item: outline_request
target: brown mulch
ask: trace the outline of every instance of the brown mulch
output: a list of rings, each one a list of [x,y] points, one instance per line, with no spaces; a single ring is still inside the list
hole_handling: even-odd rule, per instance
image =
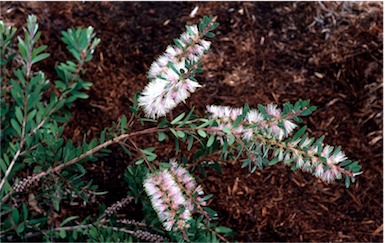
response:
[[[317,241],[378,242],[383,240],[382,230],[383,200],[383,147],[383,93],[382,89],[383,79],[383,7],[381,2],[326,2],[288,2],[284,3],[264,2],[189,2],[168,3],[160,2],[81,2],[59,3],[30,2],[26,3],[1,3],[1,18],[12,25],[20,27],[28,14],[37,14],[44,42],[49,45],[50,59],[39,65],[51,80],[55,79],[53,68],[58,62],[70,57],[60,39],[60,32],[72,26],[93,26],[102,43],[98,49],[84,79],[94,83],[89,93],[90,99],[77,101],[72,110],[73,118],[67,126],[65,132],[66,138],[81,142],[85,133],[90,138],[99,136],[100,131],[124,114],[128,115],[133,95],[147,85],[146,73],[153,60],[183,31],[185,24],[197,23],[203,15],[216,15],[220,24],[213,42],[211,54],[204,60],[204,72],[197,77],[202,86],[188,101],[188,106],[195,106],[198,113],[202,114],[207,104],[242,106],[245,102],[252,106],[259,104],[294,102],[299,99],[308,99],[319,108],[311,117],[304,120],[312,136],[326,135],[325,141],[332,145],[342,145],[349,158],[360,161],[364,172],[349,189],[338,183],[327,185],[308,174],[278,165],[250,174],[238,164],[223,163],[223,176],[209,170],[208,177],[201,180],[206,193],[215,194],[210,206],[219,213],[221,224],[235,230],[239,234],[231,240],[248,241]],[[103,203],[109,204],[125,196],[127,187],[121,173],[130,162],[119,148],[115,148],[112,157],[102,159],[101,163],[88,164],[89,175],[104,189],[115,192],[105,196]],[[160,158],[166,159],[173,155],[172,145],[157,144]],[[196,5],[200,7],[194,18],[188,16]],[[96,207],[86,209],[90,214],[98,212]],[[138,143],[144,146],[149,142],[144,138]]]

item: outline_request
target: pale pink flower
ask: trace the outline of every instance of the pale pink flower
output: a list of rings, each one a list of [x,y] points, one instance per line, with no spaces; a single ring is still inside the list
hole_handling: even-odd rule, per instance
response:
[[[290,153],[287,153],[284,158],[283,162],[286,164],[288,163],[288,162],[291,158],[289,154]]]
[[[329,156],[333,149],[331,146],[327,145],[325,146],[324,147],[321,153],[321,156],[326,158],[329,157]]]
[[[306,172],[311,172],[313,171],[313,167],[309,161],[306,161],[302,168],[303,171]]]
[[[156,118],[164,116],[170,111],[176,107],[180,102],[184,102],[200,85],[196,82],[191,80],[189,75],[197,66],[192,65],[188,68],[192,70],[187,70],[186,63],[197,64],[210,47],[210,42],[200,39],[200,34],[196,25],[189,27],[190,31],[183,32],[177,42],[182,46],[168,46],[164,54],[160,56],[157,60],[153,62],[148,73],[150,83],[146,86],[139,99],[139,106],[143,108],[147,117]],[[174,70],[171,65],[175,66]]]
[[[334,156],[333,156],[330,158],[333,164],[337,164],[347,159],[346,155],[341,151],[340,151]]]
[[[315,176],[319,178],[323,175],[324,172],[323,165],[321,164],[317,166],[315,170]]]
[[[245,129],[242,135],[242,138],[249,141],[252,140],[252,139],[254,135],[254,131],[251,129]]]
[[[300,145],[300,149],[301,147],[302,149],[309,146],[311,144],[312,140],[308,138],[306,138],[304,142]]]
[[[146,192],[150,199],[152,207],[153,207],[157,214],[159,219],[163,225],[166,230],[170,231],[175,225],[175,219],[179,218],[178,225],[184,225],[191,217],[191,212],[186,208],[186,201],[181,190],[175,181],[173,177],[166,169],[155,174],[151,175],[144,180],[144,188]],[[179,211],[183,208],[185,208],[183,213],[179,216]],[[185,221],[180,223],[179,221]]]
[[[278,159],[279,161],[283,161],[283,157],[284,159],[283,154],[283,150],[281,149],[279,150]]]
[[[270,131],[272,135],[280,140],[282,140],[282,138],[283,138],[285,134],[282,128],[281,128],[276,124],[271,124],[270,127]]]
[[[160,116],[164,116],[169,110],[168,106],[169,108],[176,104],[166,104],[165,93],[165,88],[167,84],[164,80],[157,78],[148,84],[142,93],[138,100],[139,103],[143,108],[147,116],[154,118]]]
[[[298,156],[296,160],[296,163],[298,168],[302,168],[303,164],[304,166],[304,161],[302,157],[300,156]]]
[[[266,111],[267,113],[268,114],[273,116],[277,118],[280,117],[281,113],[280,109],[276,107],[278,106],[273,104],[268,104],[267,107]]]
[[[259,123],[263,121],[264,120],[262,115],[257,111],[253,109],[251,110],[247,113],[246,120],[250,123]]]
[[[324,171],[324,172],[321,177],[321,179],[329,183],[334,181],[335,180],[335,176],[333,172],[331,170],[328,170]]]
[[[211,46],[211,42],[210,41],[202,40],[201,43],[200,43],[205,50],[209,50],[210,46]]]
[[[289,120],[285,120],[284,122],[284,126],[287,133],[290,134],[297,126],[297,125],[293,123],[293,122]]]

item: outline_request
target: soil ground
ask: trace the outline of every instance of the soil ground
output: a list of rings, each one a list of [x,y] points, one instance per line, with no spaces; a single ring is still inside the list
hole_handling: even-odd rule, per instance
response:
[[[219,27],[213,40],[212,51],[204,61],[204,71],[197,79],[203,86],[186,102],[189,107],[195,106],[198,113],[203,114],[206,105],[212,104],[236,106],[291,102],[308,98],[318,109],[311,118],[304,119],[311,135],[316,137],[326,135],[325,142],[334,145],[342,145],[348,156],[352,159],[361,161],[364,173],[357,178],[357,182],[348,189],[339,183],[326,184],[305,173],[299,171],[293,172],[282,164],[249,174],[237,164],[223,163],[223,175],[208,170],[208,176],[200,181],[206,192],[215,195],[209,205],[220,214],[220,223],[235,230],[239,234],[230,240],[249,241],[289,241],[378,242],[383,240],[382,230],[383,224],[383,98],[383,7],[381,2],[342,3],[296,2],[185,2],[181,3],[151,2],[62,2],[50,3],[38,2],[18,3],[2,2],[1,16],[6,22],[18,27],[22,26],[28,14],[37,14],[44,42],[49,45],[50,58],[40,65],[51,80],[55,78],[53,68],[57,62],[71,57],[60,40],[60,31],[73,26],[93,26],[102,43],[97,50],[84,78],[94,83],[89,93],[90,99],[77,101],[72,109],[73,118],[67,126],[65,132],[66,138],[81,142],[85,133],[89,138],[98,137],[102,129],[109,126],[123,114],[129,115],[129,106],[135,93],[141,91],[148,82],[146,74],[150,65],[184,29],[184,25],[197,23],[205,15],[218,16]],[[127,187],[122,172],[131,161],[118,148],[114,148],[113,156],[87,166],[90,175],[101,188],[112,192],[100,199],[102,203],[109,204],[125,196]],[[173,153],[173,145],[155,144],[160,158],[167,160]],[[96,208],[66,210],[81,210],[90,214],[96,214]],[[149,137],[137,142],[143,145],[152,141]],[[196,16],[189,16],[195,6],[199,7]],[[178,107],[177,112],[186,107]]]

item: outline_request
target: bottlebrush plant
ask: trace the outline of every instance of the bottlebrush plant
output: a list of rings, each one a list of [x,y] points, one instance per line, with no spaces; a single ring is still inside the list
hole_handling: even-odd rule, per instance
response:
[[[260,105],[251,109],[247,104],[237,108],[207,104],[206,117],[195,115],[193,107],[189,112],[178,114],[172,120],[168,117],[170,112],[201,86],[195,78],[196,74],[202,72],[202,59],[212,45],[208,39],[216,36],[213,32],[218,25],[213,17],[205,16],[198,25],[186,26],[186,30],[151,66],[148,74],[149,82],[142,92],[135,96],[133,104],[129,107],[131,114],[128,118],[124,115],[109,128],[104,129],[99,137],[76,147],[71,140],[63,137],[64,126],[71,118],[69,109],[75,100],[88,98],[86,92],[92,84],[83,80],[84,66],[92,59],[92,55],[100,40],[96,38],[92,27],[71,29],[62,32],[62,40],[73,57],[55,67],[57,78],[52,84],[34,64],[49,57],[45,45],[40,45],[37,18],[29,15],[23,37],[17,36],[17,49],[15,42],[16,28],[6,26],[0,20],[1,62],[1,156],[0,160],[1,172],[1,228],[0,233],[2,241],[54,241],[58,240],[79,241],[227,241],[226,237],[234,234],[233,230],[219,225],[217,212],[207,206],[207,200],[216,195],[206,195],[191,170],[198,167],[204,171],[207,166],[220,167],[216,161],[202,162],[206,156],[212,155],[223,161],[234,160],[239,162],[239,166],[249,168],[250,172],[281,162],[295,170],[300,169],[328,182],[343,179],[347,188],[362,171],[357,161],[348,160],[341,148],[323,144],[323,137],[317,139],[309,136],[305,125],[301,127],[302,117],[309,116],[316,108],[307,101],[285,103],[281,109],[276,104]],[[97,197],[109,192],[98,191],[98,186],[86,180],[84,162],[97,161],[99,157],[110,155],[109,145],[120,144],[131,162],[123,174],[129,188],[126,197],[108,207],[101,205],[98,215],[81,216],[73,215],[59,221],[57,216],[63,213],[62,203],[70,201],[73,205],[88,204]],[[174,141],[176,155],[180,149],[180,143],[186,143],[188,152],[195,146],[194,153],[190,161],[184,156],[169,157],[166,161],[157,159],[156,149],[149,144],[147,148],[140,148],[134,140],[141,135],[152,135],[158,137],[159,142]],[[130,204],[138,204],[136,208],[141,208],[143,217],[140,221],[116,213]]]

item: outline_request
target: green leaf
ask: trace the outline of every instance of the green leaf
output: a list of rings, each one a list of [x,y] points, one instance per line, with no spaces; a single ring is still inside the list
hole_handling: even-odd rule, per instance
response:
[[[66,238],[66,231],[64,230],[60,230],[59,232],[59,236],[63,239]]]
[[[229,233],[233,232],[232,229],[222,226],[218,226],[220,227],[216,227],[215,230],[217,233]]]
[[[17,106],[15,109],[15,114],[17,119],[20,124],[22,124],[24,119],[23,120],[23,115],[20,107]]]
[[[232,145],[235,141],[235,136],[231,135],[233,136],[229,136],[227,140],[228,144],[228,145]]]
[[[185,137],[185,133],[184,132],[179,130],[179,131],[176,132],[176,135],[180,138],[184,138]]]
[[[209,29],[211,31],[215,29],[220,25],[218,24],[220,23],[216,22],[212,24]]]
[[[16,232],[19,233],[19,234],[23,232],[25,228],[25,224],[23,223],[21,224],[17,227]]]
[[[179,72],[175,67],[173,62],[169,61],[168,64],[168,65],[175,73],[179,75],[180,73]]]
[[[319,145],[321,145],[325,137],[325,135],[323,135],[319,138],[318,138],[314,144],[315,148],[316,147]]]
[[[27,116],[27,120],[30,121],[33,119],[34,119],[35,115],[37,114],[37,110],[33,109],[35,110],[33,110],[30,112],[29,113]]]
[[[11,119],[11,124],[14,129],[21,138],[22,132],[21,128],[19,124],[15,119]]]
[[[238,126],[243,120],[244,119],[243,115],[241,115],[237,117],[232,126],[233,128]]]
[[[32,59],[32,64],[34,64],[45,59],[49,57],[51,55],[48,53],[45,53],[41,54],[37,56]]]
[[[190,136],[187,148],[187,149],[189,152],[191,148],[192,148],[194,140],[194,137],[192,136]]]
[[[249,159],[247,159],[242,163],[241,168],[245,168],[247,166],[251,163],[251,160]]]
[[[167,137],[167,135],[163,132],[158,132],[158,141],[160,142],[164,141]]]
[[[207,135],[205,131],[204,130],[198,129],[197,132],[201,137],[205,138]]]
[[[201,24],[200,22],[198,28],[199,32],[203,32],[203,31],[206,27],[206,26],[203,22],[202,20]]]
[[[307,116],[311,114],[312,114],[313,111],[317,109],[316,108],[315,106],[312,106],[308,108],[301,113],[301,116]]]
[[[335,157],[341,150],[341,146],[337,146],[339,147],[335,148],[334,153],[333,151],[332,157]]]
[[[134,163],[137,165],[139,165],[143,163],[144,161],[144,159],[140,159]]]
[[[78,239],[78,232],[79,231],[75,230],[72,232],[72,236],[75,241]]]
[[[176,132],[173,128],[170,128],[170,130],[176,138],[177,137],[178,137],[177,133]]]
[[[62,221],[62,224],[61,222],[60,227],[64,226],[64,225],[73,220],[78,218],[80,216],[71,216]]]
[[[213,194],[209,194],[203,197],[202,198],[203,201],[206,201],[213,197]]]
[[[267,164],[271,166],[272,165],[274,165],[278,163],[279,162],[279,158],[277,157],[273,159]]]
[[[154,155],[153,151],[156,149],[153,147],[149,147],[151,148],[141,149],[140,148],[141,153],[145,154],[146,155]]]
[[[154,161],[157,157],[157,155],[155,154],[151,155],[146,156],[147,161],[152,162],[150,161]]]
[[[18,40],[19,42],[18,47],[20,54],[24,60],[28,60],[28,48],[24,41],[18,36]]]
[[[264,115],[268,114],[267,113],[266,109],[263,105],[259,104],[258,105],[258,110]]]
[[[225,133],[230,135],[231,133],[231,128],[225,127],[227,128],[223,128],[222,131]]]
[[[182,120],[185,115],[185,113],[183,113],[178,116],[172,121],[171,122],[172,126],[173,125],[177,123],[181,120]]]
[[[215,37],[215,34],[211,32],[209,32],[205,34],[205,36],[211,38]]]
[[[127,123],[127,119],[125,115],[122,115],[120,122],[121,128],[121,133],[123,133],[125,128],[126,128]]]
[[[82,174],[86,174],[86,170],[85,169],[81,164],[77,163],[75,163],[76,168],[77,166],[78,171],[82,173]]]
[[[24,219],[28,219],[28,211],[27,207],[25,203],[23,203],[22,206],[23,213],[23,217]]]
[[[33,48],[32,55],[34,57],[42,52],[47,49],[47,45],[43,45],[38,47],[34,49]]]
[[[350,178],[351,177],[347,176],[345,178],[345,184],[346,188],[349,188],[350,186]]]
[[[340,163],[339,162],[339,166],[344,167],[352,163],[352,161],[350,160],[346,160],[344,161]]]
[[[305,126],[304,126],[296,132],[292,138],[292,141],[295,141],[302,136],[305,132],[307,128],[306,124]]]
[[[209,138],[206,146],[209,147],[211,147],[212,143],[213,144],[215,140],[215,135],[211,135],[210,138]]]
[[[20,217],[18,216],[20,216],[18,211],[16,207],[15,209],[13,209],[12,213],[11,213],[13,221],[16,225],[17,223],[18,225]]]

